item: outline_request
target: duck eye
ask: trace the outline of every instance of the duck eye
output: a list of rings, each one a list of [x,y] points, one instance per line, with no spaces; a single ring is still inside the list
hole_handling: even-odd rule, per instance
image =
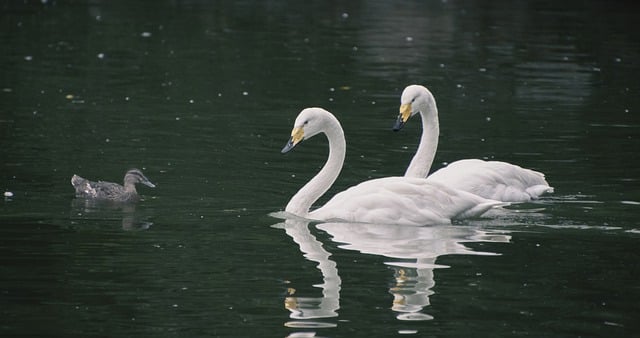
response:
[[[414,103],[416,99],[414,97],[411,101],[411,103]]]

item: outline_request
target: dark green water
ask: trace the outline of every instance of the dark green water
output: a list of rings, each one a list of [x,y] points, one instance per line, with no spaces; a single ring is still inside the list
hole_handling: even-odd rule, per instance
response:
[[[95,337],[295,336],[302,333],[324,337],[419,336],[640,336],[640,178],[638,173],[640,141],[640,41],[639,6],[630,2],[515,2],[408,1],[402,2],[210,1],[0,1],[0,189],[13,194],[0,202],[0,336]],[[376,225],[284,223],[268,214],[283,209],[290,197],[317,171],[327,156],[326,142],[316,137],[289,155],[279,154],[300,109],[317,105],[332,111],[342,122],[349,143],[345,168],[328,196],[368,178],[402,175],[417,145],[420,126],[415,119],[400,133],[391,132],[403,87],[414,82],[428,86],[438,100],[441,128],[440,144],[434,168],[463,157],[504,160],[544,172],[557,192],[537,202],[513,207],[511,212],[448,226],[414,228]],[[157,188],[139,187],[144,200],[132,207],[118,208],[75,201],[69,180],[73,174],[118,182],[129,167],[141,167]]]

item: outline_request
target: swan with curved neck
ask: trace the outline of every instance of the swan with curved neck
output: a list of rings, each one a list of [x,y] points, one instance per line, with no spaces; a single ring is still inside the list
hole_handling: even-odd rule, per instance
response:
[[[553,192],[553,188],[549,186],[542,173],[504,162],[496,161],[487,161],[476,159],[467,159],[454,162],[428,176],[431,167],[437,150],[439,133],[438,111],[435,100],[431,92],[423,86],[417,85],[410,85],[405,88],[401,97],[400,113],[393,129],[398,132],[411,117],[418,114],[421,116],[423,130],[418,149],[405,173],[405,177],[424,177],[433,182],[438,182],[449,187],[466,191],[487,198],[507,202],[524,202],[536,199],[542,194]]]
[[[314,202],[324,194],[336,180],[342,168],[346,152],[346,142],[343,131],[339,122],[335,116],[320,108],[308,108],[301,112],[295,122],[290,139],[281,152],[285,153],[291,150],[300,142],[304,139],[310,138],[320,133],[325,133],[329,143],[329,153],[327,161],[320,171],[292,197],[285,209],[286,212],[305,217]]]
[[[320,208],[310,211],[312,206],[333,184],[341,171],[346,151],[346,143],[341,125],[331,113],[321,108],[308,108],[301,111],[295,121],[290,139],[281,152],[288,152],[301,142],[323,132],[329,141],[329,153],[327,161],[320,171],[291,198],[285,209],[286,212],[310,219],[324,221],[336,220],[351,222],[420,225],[449,223],[454,219],[479,216],[493,207],[504,205],[504,203],[487,199],[465,192],[446,187],[436,182],[430,182],[423,178],[399,177],[388,177],[366,181],[337,194]]]

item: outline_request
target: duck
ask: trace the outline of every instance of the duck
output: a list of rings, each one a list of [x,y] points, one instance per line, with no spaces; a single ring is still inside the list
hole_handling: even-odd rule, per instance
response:
[[[387,177],[368,180],[347,189],[335,195],[321,207],[310,210],[313,204],[328,191],[338,177],[344,163],[346,151],[346,140],[340,122],[331,112],[319,107],[304,108],[296,118],[289,140],[282,149],[281,153],[288,153],[303,141],[322,133],[328,138],[329,150],[328,158],[320,171],[303,186],[289,201],[285,208],[286,213],[307,219],[321,222],[334,221],[402,225],[450,224],[452,220],[479,216],[491,209],[505,205],[501,202],[487,199],[467,192],[450,188],[436,182],[417,177]]]
[[[516,203],[527,202],[540,198],[543,194],[553,193],[554,188],[549,185],[543,173],[506,162],[498,161],[488,161],[477,159],[466,159],[455,161],[429,175],[430,170],[437,150],[439,134],[439,127],[438,110],[434,96],[425,86],[413,84],[406,87],[402,92],[400,110],[393,129],[399,132],[411,117],[421,115],[423,131],[417,151],[406,170],[404,177],[426,178],[431,182],[436,182],[451,188],[466,191],[485,198],[499,201]]]
[[[138,169],[134,168],[127,171],[124,177],[124,186],[116,183],[101,181],[91,181],[74,174],[71,179],[71,183],[75,190],[76,197],[97,200],[120,202],[135,202],[140,199],[135,186],[136,183],[140,183],[155,189],[155,185]]]

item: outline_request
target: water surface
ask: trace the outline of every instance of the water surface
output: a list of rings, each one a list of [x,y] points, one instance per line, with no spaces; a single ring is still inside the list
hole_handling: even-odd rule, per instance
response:
[[[484,4],[450,1],[412,1],[400,3],[247,1],[227,2],[185,1],[172,2],[48,1],[0,3],[0,90],[0,189],[9,193],[0,203],[0,334],[4,336],[291,336],[301,333],[330,337],[377,336],[638,336],[640,208],[638,86],[640,51],[636,5],[613,3],[495,2]],[[420,124],[414,119],[399,133],[391,132],[403,87],[414,82],[430,87],[439,105],[441,137],[433,170],[461,158],[480,158],[506,161],[544,172],[556,191],[553,195],[486,218],[433,227],[390,227],[382,225],[318,224],[272,218],[325,161],[327,143],[318,136],[287,155],[279,154],[300,109],[320,105],[340,118],[347,137],[348,153],[342,175],[323,200],[364,179],[402,174],[417,146]],[[144,200],[134,206],[112,206],[75,200],[69,180],[73,175],[119,182],[128,168],[140,167],[157,188],[140,187]]]

